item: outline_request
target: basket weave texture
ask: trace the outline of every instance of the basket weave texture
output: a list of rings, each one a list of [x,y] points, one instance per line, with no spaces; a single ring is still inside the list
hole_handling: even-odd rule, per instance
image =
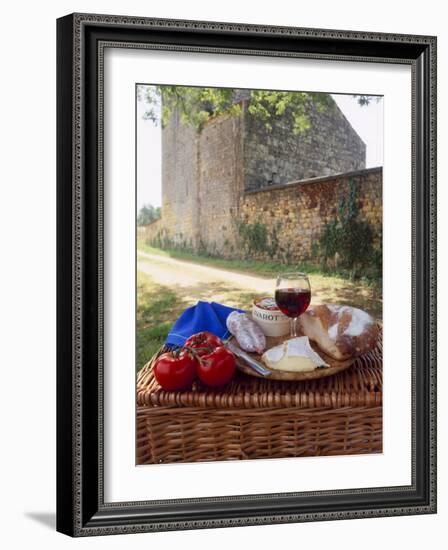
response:
[[[137,374],[137,464],[207,461],[375,453],[382,451],[382,343],[381,338],[375,349],[358,359],[350,368],[335,375],[320,379],[303,381],[276,381],[252,377],[239,372],[225,388],[217,390],[195,383],[191,391],[170,392],[162,390],[154,379],[152,367],[156,358],[164,348]]]

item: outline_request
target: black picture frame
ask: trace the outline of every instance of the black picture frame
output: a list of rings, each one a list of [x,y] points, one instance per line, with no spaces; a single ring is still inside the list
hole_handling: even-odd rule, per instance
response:
[[[81,536],[278,523],[436,513],[436,120],[436,37],[283,27],[86,14],[72,14],[57,20],[57,327],[57,531],[73,536]],[[103,373],[102,353],[103,293],[102,80],[102,53],[111,42],[117,47],[139,48],[143,45],[174,50],[309,58],[353,61],[409,64],[412,69],[412,200],[412,409],[412,485],[404,486],[305,493],[290,493],[159,501],[131,502],[104,503],[102,429]]]

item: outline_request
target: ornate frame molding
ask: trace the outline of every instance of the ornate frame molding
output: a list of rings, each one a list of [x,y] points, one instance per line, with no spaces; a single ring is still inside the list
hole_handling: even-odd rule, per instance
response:
[[[58,97],[58,179],[58,323],[62,326],[58,336],[58,530],[74,536],[86,536],[151,531],[202,528],[433,513],[436,509],[436,139],[436,37],[253,25],[86,14],[74,14],[58,20]],[[411,486],[334,491],[136,502],[105,503],[103,495],[102,401],[103,301],[103,180],[102,169],[103,147],[103,57],[105,47],[140,49],[144,48],[209,53],[296,57],[317,59],[408,64],[412,67],[412,109],[413,131],[412,156],[412,220],[413,242],[412,299],[414,343],[412,356],[413,446]],[[261,509],[268,499],[278,502],[290,497],[319,499],[331,497],[342,504],[349,497],[357,497],[360,503],[358,508],[294,513],[285,505],[282,513],[264,514]],[[86,371],[86,358],[92,350],[92,326],[86,323],[86,297],[96,292],[97,307],[95,360],[97,377],[94,381]],[[220,506],[221,517],[205,518],[184,512],[185,506],[203,504]],[[422,354],[427,360],[425,364],[426,399],[422,405],[416,392],[418,382],[416,365]],[[341,53],[304,50],[299,47],[310,43],[310,39],[325,47],[326,40],[338,46]],[[96,232],[99,262],[93,270],[86,237]],[[89,171],[95,175],[96,214],[85,207],[94,195],[86,187]],[[372,498],[380,493],[397,495],[394,505],[374,506]],[[221,36],[224,42],[239,37],[254,44],[251,48],[216,45]],[[94,433],[89,433],[83,420],[87,410],[97,412],[98,420]],[[96,129],[86,128],[86,111],[95,109],[99,119]],[[163,520],[150,519],[156,506],[169,508]],[[425,444],[427,448],[424,472],[416,454]],[[425,425],[417,427],[417,406],[425,410]],[[121,39],[137,29],[146,41]],[[245,505],[250,501],[258,504],[258,513],[245,514]],[[204,40],[202,45],[185,44],[185,34]],[[285,36],[289,48],[268,49]],[[95,440],[97,452],[92,458],[86,453]],[[423,317],[425,334],[417,322]],[[157,32],[159,42],[154,42],[152,31]],[[97,95],[93,99],[91,90],[97,86]],[[422,267],[416,266],[419,258],[424,260]],[[72,440],[65,438],[69,427]],[[96,81],[91,82],[93,68]],[[93,488],[86,484],[95,481]]]

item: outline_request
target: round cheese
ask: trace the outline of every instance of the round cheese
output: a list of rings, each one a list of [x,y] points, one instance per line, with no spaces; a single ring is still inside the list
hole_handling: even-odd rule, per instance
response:
[[[292,372],[307,372],[312,371],[319,367],[328,367],[329,365],[323,361],[319,355],[311,348],[308,337],[299,337],[288,340],[279,345],[267,350],[263,355],[261,359],[270,369]]]

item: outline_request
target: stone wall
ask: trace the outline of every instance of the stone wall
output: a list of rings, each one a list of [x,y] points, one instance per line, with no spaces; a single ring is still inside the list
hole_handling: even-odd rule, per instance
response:
[[[348,195],[351,181],[356,185],[358,204],[362,218],[372,224],[378,245],[382,234],[382,167],[351,172],[339,175],[294,182],[257,191],[251,191],[239,194],[237,182],[243,175],[234,172],[241,149],[237,146],[239,128],[228,122],[217,124],[202,136],[210,142],[210,157],[202,160],[204,169],[201,181],[200,203],[197,211],[200,218],[196,220],[201,241],[191,245],[180,242],[175,245],[227,258],[246,258],[248,253],[240,228],[253,228],[257,223],[266,234],[266,242],[256,250],[251,250],[249,256],[253,259],[291,263],[306,261],[311,262],[318,261],[315,248],[326,225],[336,214],[341,198]],[[143,228],[138,228],[138,237],[157,245],[157,240],[169,239],[162,247],[170,248],[174,234],[172,229],[167,223],[162,210],[162,218]],[[220,172],[218,165],[213,161],[214,149],[223,141],[223,133],[227,135],[226,155],[229,161],[225,172]],[[190,243],[190,235],[185,232],[186,243]],[[212,189],[212,193],[206,193],[204,189]]]
[[[199,190],[198,181],[199,177],[197,133],[192,127],[182,124],[178,114],[174,113],[168,125],[162,130],[162,212],[163,224],[159,224],[159,229],[164,228],[165,237],[170,239],[177,246],[183,245],[193,246],[199,240]]]
[[[242,139],[241,130],[242,122],[239,117],[221,117],[212,120],[203,128],[198,138],[199,160],[199,192],[198,196],[199,206],[199,246],[201,250],[212,254],[223,255],[230,255],[236,245],[236,236],[234,220],[236,216],[242,187],[243,170],[242,157]]]
[[[149,244],[156,244],[155,242],[157,239],[162,237],[164,233],[163,228],[163,222],[160,218],[147,225],[143,226],[137,226],[137,238],[143,240]]]
[[[361,217],[372,224],[378,242],[382,229],[382,168],[374,168],[340,175],[301,181],[254,192],[247,192],[242,196],[239,211],[240,220],[245,226],[257,224],[262,224],[266,229],[268,237],[267,248],[273,239],[277,242],[274,255],[267,250],[252,252],[251,256],[256,259],[288,262],[315,261],[313,243],[317,244],[325,226],[335,216],[341,198],[348,195],[351,180],[356,185]]]
[[[148,240],[162,244],[166,247],[179,247],[196,251],[220,255],[232,253],[236,245],[236,235],[234,223],[243,186],[242,139],[242,121],[240,117],[221,116],[210,120],[200,132],[182,124],[175,113],[169,123],[162,133],[162,219],[148,226],[145,230]]]
[[[174,113],[169,123],[162,131],[162,218],[138,232],[153,244],[167,248],[181,248],[223,257],[238,258],[247,255],[242,237],[245,228],[261,223],[267,235],[267,249],[250,253],[262,260],[296,261],[309,260],[312,255],[312,244],[317,242],[324,226],[334,213],[341,197],[349,190],[349,177],[358,183],[362,215],[372,223],[379,233],[382,221],[381,208],[382,182],[380,169],[352,171],[365,165],[365,146],[336,105],[323,112],[310,108],[308,114],[312,122],[312,128],[299,136],[293,135],[291,118],[285,117],[270,132],[247,112],[247,100],[242,98],[242,115],[234,117],[222,115],[209,120],[199,132],[181,122],[178,114]],[[350,172],[341,175],[308,179],[312,176],[335,172]]]
[[[329,97],[329,106],[321,112],[310,100],[306,108],[306,114],[310,122],[310,128],[298,134],[293,132],[293,120],[291,112],[287,110],[284,116],[274,119],[272,130],[269,130],[261,119],[253,116],[247,110],[247,101],[243,101],[244,135],[244,155],[245,189],[249,191],[294,181],[358,170],[365,168],[366,146],[345,117],[333,99]]]

